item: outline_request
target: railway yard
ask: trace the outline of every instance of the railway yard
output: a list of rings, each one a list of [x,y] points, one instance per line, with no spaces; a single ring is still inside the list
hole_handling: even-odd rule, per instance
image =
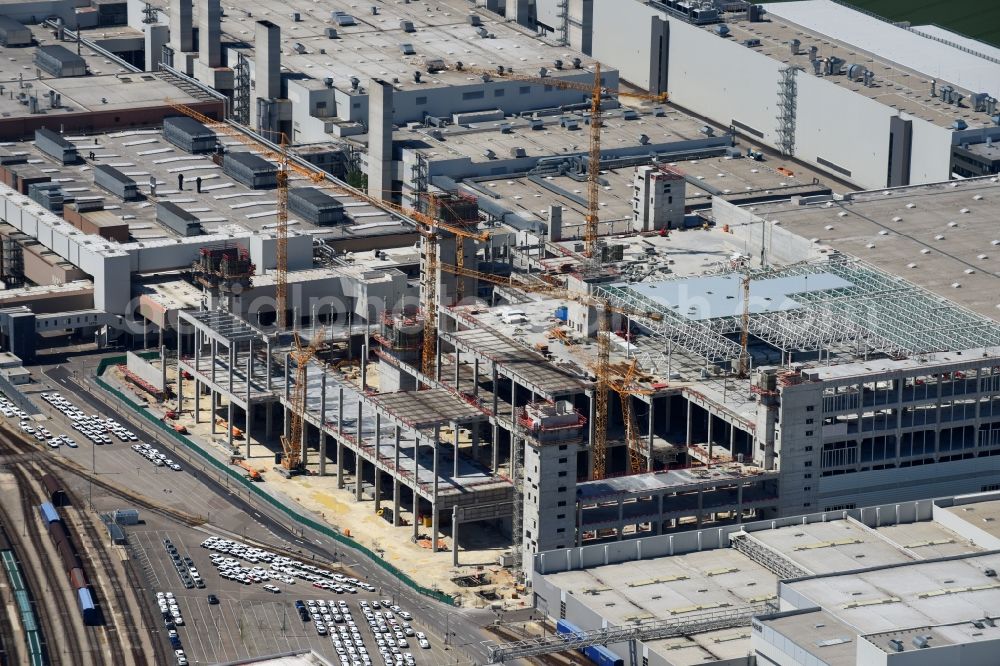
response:
[[[209,491],[177,452],[97,410],[100,403],[84,404],[60,393],[36,391],[17,404],[0,399],[0,549],[5,571],[0,583],[0,598],[8,608],[9,621],[0,625],[0,664],[223,664],[268,654],[316,653],[335,665],[374,664],[385,666],[466,662],[450,649],[418,599],[352,570],[349,562],[334,563],[308,552],[262,526],[256,510],[239,512]],[[209,523],[213,510],[218,518],[244,512],[245,522],[226,520],[241,533],[216,531]],[[204,515],[188,514],[192,499],[204,499]],[[138,507],[142,519],[118,519],[138,512],[124,507]]]

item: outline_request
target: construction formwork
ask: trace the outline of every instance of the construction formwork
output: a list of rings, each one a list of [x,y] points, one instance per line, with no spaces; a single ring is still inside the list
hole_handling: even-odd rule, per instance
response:
[[[462,224],[469,225],[479,223],[479,208],[477,198],[466,194],[446,192],[429,192],[422,194],[419,200],[421,211],[436,220],[450,224]]]
[[[249,251],[245,248],[234,246],[209,246],[201,249],[198,258],[191,269],[196,281],[206,287],[226,292],[236,291],[246,289],[252,286],[252,277],[255,272],[255,265],[251,262]]]
[[[422,314],[415,307],[408,312],[383,312],[380,332],[374,335],[375,340],[383,347],[383,351],[392,355],[395,359],[412,365],[419,360],[422,345],[424,322]]]

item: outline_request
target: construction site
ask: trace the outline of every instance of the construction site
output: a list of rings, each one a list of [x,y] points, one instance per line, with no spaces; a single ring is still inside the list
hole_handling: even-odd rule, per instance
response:
[[[712,610],[693,598],[674,605],[627,597],[639,614],[559,608],[568,589],[599,587],[588,571],[628,552],[638,561],[751,524],[995,490],[1000,454],[1000,243],[994,213],[1000,190],[996,174],[949,180],[943,140],[992,141],[988,95],[966,112],[954,103],[911,126],[891,121],[889,150],[831,163],[832,145],[819,157],[794,151],[795,104],[810,105],[842,72],[784,77],[779,138],[735,118],[707,114],[675,61],[669,67],[681,100],[624,56],[591,56],[590,19],[608,11],[596,0],[577,28],[546,26],[546,1],[380,3],[364,15],[345,4],[223,9],[217,0],[172,0],[167,7],[135,2],[93,27],[80,9],[58,1],[41,24],[16,2],[6,3],[12,64],[26,72],[0,106],[0,345],[37,376],[78,356],[95,359],[76,370],[188,449],[191,456],[234,477],[241,491],[280,507],[289,526],[307,519],[416,587],[470,609],[538,610],[585,633]],[[769,43],[737,46],[769,61],[785,52],[769,42],[794,28],[746,2],[704,2],[697,16],[671,4],[641,22],[654,36],[676,22],[675,43],[728,42],[721,16]],[[684,646],[656,663],[739,663],[755,644],[743,635]],[[677,635],[747,626],[771,596],[719,590],[718,607],[739,606],[736,616]],[[588,636],[577,647],[613,646],[620,652],[675,635]],[[874,99],[883,79],[873,63],[836,90]],[[500,649],[488,659],[551,653],[547,644]],[[923,121],[945,138],[924,151]],[[114,78],[98,100],[81,85]],[[736,566],[733,553],[717,556],[717,569]],[[770,586],[792,569],[760,575]]]

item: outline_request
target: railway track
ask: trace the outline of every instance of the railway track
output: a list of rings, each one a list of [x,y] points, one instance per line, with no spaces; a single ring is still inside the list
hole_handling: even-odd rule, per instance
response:
[[[22,562],[22,571],[35,603],[37,620],[42,628],[45,652],[49,663],[55,666],[89,663],[80,638],[71,619],[71,614],[79,614],[76,605],[68,603],[64,590],[55,590],[41,572],[62,572],[63,566],[59,560],[50,556],[47,546],[51,547],[48,534],[29,526],[19,532],[16,528],[19,517],[11,515],[7,507],[0,507],[4,515],[5,523],[9,526],[8,537]],[[33,521],[37,512],[36,507],[44,501],[44,494],[28,480],[28,475],[18,466],[8,464],[7,471],[13,475],[19,485],[20,507],[25,522]],[[31,550],[36,554],[37,564],[32,562],[28,554]]]
[[[60,622],[66,642],[56,640],[57,632],[51,618],[60,616],[42,613],[43,634],[48,642],[47,650],[52,664],[80,664],[85,662],[118,666],[129,664],[145,665],[149,661],[143,651],[139,627],[127,621],[130,617],[127,593],[114,569],[110,554],[103,545],[100,530],[77,508],[64,509],[64,523],[74,539],[88,575],[89,584],[99,592],[98,598],[105,621],[103,626],[86,628],[84,633],[91,644],[84,646],[74,627],[80,625],[71,621]],[[46,456],[44,469],[32,445],[0,429],[0,459],[18,482],[24,512],[28,520],[37,512],[37,505],[50,500],[39,479],[55,466],[73,474],[58,458]],[[58,613],[74,614],[77,619],[81,614],[76,604],[68,604],[65,594],[58,593],[47,595],[47,601],[60,604]],[[49,536],[38,531],[26,530],[42,562],[46,560],[45,540]],[[49,570],[56,572],[63,569],[62,562],[49,562]],[[117,608],[117,619],[112,609]]]

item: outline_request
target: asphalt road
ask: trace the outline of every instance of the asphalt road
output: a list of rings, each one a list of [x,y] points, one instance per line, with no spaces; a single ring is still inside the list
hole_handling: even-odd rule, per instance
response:
[[[438,630],[433,632],[456,653],[454,663],[486,663],[487,652],[484,642],[490,638],[481,628],[497,619],[492,611],[451,607],[418,594],[404,585],[365,555],[342,544],[334,543],[327,537],[312,530],[289,526],[288,520],[266,503],[254,503],[233,492],[211,475],[192,465],[186,465],[184,471],[237,510],[254,517],[257,522],[279,538],[321,559],[332,562],[340,561],[354,572],[354,576],[364,580],[388,593],[394,591],[404,605],[418,609],[421,617]],[[170,442],[168,438],[153,435],[154,429],[143,419],[120,407],[118,400],[101,401],[103,394],[81,384],[75,373],[65,365],[42,367],[43,374],[78,404],[86,404],[126,425],[145,441],[157,442],[156,446],[175,459],[184,460],[176,452],[181,446]],[[198,506],[188,509],[195,514],[201,513]]]

